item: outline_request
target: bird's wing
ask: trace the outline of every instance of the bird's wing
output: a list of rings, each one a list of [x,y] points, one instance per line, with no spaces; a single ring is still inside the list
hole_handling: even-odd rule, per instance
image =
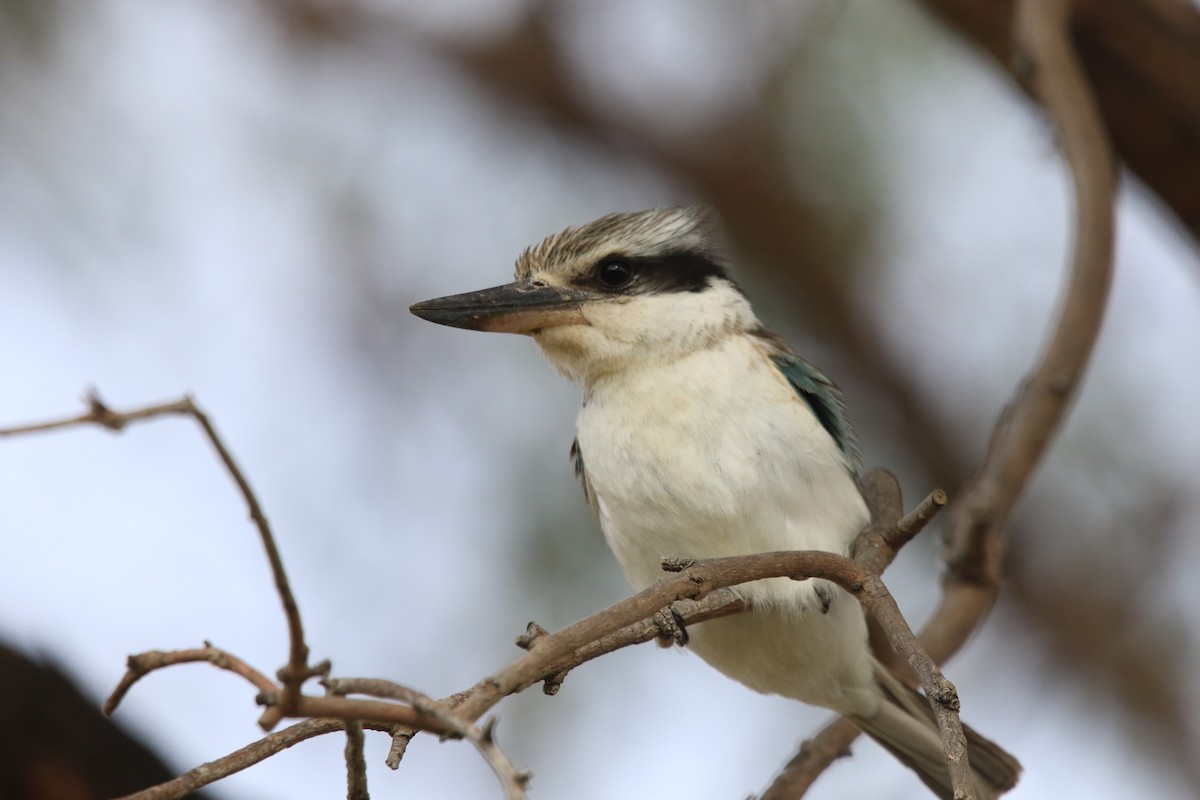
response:
[[[572,443],[570,450],[570,457],[573,463],[575,476],[580,480],[585,496],[595,515],[599,520],[599,506],[594,492],[588,480],[582,452],[577,437]]]
[[[810,408],[823,428],[828,432],[844,456],[852,472],[857,473],[861,465],[861,457],[855,433],[847,415],[841,392],[837,385],[813,365],[798,356],[782,338],[764,329],[753,332],[766,344],[770,358],[799,396]]]

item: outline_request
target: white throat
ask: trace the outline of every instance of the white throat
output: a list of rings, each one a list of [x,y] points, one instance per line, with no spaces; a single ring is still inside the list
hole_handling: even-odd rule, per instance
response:
[[[701,292],[675,292],[629,296],[583,305],[582,312],[587,324],[556,327],[535,333],[533,337],[553,366],[567,378],[586,387],[597,380],[629,370],[637,370],[672,362],[687,355],[712,348],[728,337],[752,330],[760,325],[744,295],[727,281],[713,279]]]

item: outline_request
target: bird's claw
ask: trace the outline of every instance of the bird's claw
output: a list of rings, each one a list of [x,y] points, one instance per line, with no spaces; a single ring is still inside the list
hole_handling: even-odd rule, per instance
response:
[[[689,639],[689,635],[686,629],[683,618],[670,606],[655,613],[652,619],[658,630],[657,641],[660,647],[666,648],[672,645],[687,646]]]

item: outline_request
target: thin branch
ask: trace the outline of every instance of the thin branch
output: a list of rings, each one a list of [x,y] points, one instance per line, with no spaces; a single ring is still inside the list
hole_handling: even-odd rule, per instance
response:
[[[885,541],[897,538],[889,532],[901,522],[902,507],[898,484],[892,474],[883,469],[871,469],[862,478],[862,489],[873,512],[873,526],[860,535],[856,549],[855,561],[871,572],[883,571],[894,556],[896,550],[890,550],[886,558],[869,558],[857,552],[874,540]],[[592,639],[545,667],[533,682],[543,681],[546,694],[554,694],[569,671],[593,659],[621,648],[657,639],[661,631],[652,616],[638,620],[611,633]],[[671,614],[686,627],[712,619],[746,611],[748,607],[744,600],[729,587],[711,591],[703,600],[680,599],[669,605]],[[517,640],[522,649],[531,650],[542,637],[550,635],[534,623],[530,623],[529,630]],[[914,512],[907,523],[915,533],[930,517]],[[932,504],[942,493],[938,491],[922,504]]]
[[[360,721],[345,722],[346,743],[343,750],[347,777],[347,800],[369,800],[369,793],[364,750],[365,744],[363,725]],[[324,683],[328,694],[339,696],[343,694],[326,679]]]
[[[177,800],[203,787],[241,771],[305,740],[345,729],[345,723],[339,720],[323,719],[311,719],[267,735],[261,739],[225,756],[198,766],[169,781],[126,796],[117,800]]]
[[[936,489],[908,514],[903,514],[903,500],[898,482],[892,473],[875,467],[860,476],[860,488],[871,512],[872,523],[856,539],[853,550],[855,561],[871,572],[881,574],[889,567],[900,549],[921,531],[946,504],[948,499],[944,491]],[[811,738],[804,741],[797,753],[779,773],[761,796],[761,800],[786,800],[800,797],[834,761],[849,754],[849,747],[862,731],[844,719],[838,718],[829,723]],[[912,674],[886,643],[887,635],[873,617],[868,619],[872,644],[879,659],[889,667],[911,679]]]
[[[369,800],[369,794],[364,751],[364,740],[363,723],[357,722],[345,722],[346,734],[346,743],[344,749],[344,756],[347,772],[347,800]]]
[[[873,515],[872,523],[857,537],[853,548],[854,560],[875,574],[882,574],[891,564],[901,548],[925,528],[948,501],[946,493],[940,489],[935,489],[910,513],[902,517],[880,518]]]
[[[87,395],[88,411],[78,415],[37,423],[0,428],[0,437],[15,436],[56,430],[90,424],[96,424],[118,433],[130,423],[171,415],[190,415],[191,403],[187,398],[172,402],[152,405],[124,412],[114,412],[101,401],[92,389]]]
[[[83,414],[46,422],[0,429],[0,437],[49,431],[93,423],[118,433],[131,423],[172,415],[190,416],[197,422],[240,492],[258,532],[269,562],[276,588],[284,610],[289,632],[289,655],[287,663],[278,673],[283,689],[280,703],[268,709],[259,722],[265,730],[271,729],[297,701],[304,681],[320,672],[320,668],[310,668],[308,664],[309,649],[306,644],[299,609],[291,589],[271,527],[252,487],[208,417],[188,394],[176,401],[124,411],[111,410],[93,389],[87,396],[88,410]]]
[[[353,694],[364,694],[379,698],[399,700],[439,719],[459,736],[471,742],[495,773],[500,782],[508,800],[524,800],[527,796],[525,790],[531,776],[527,771],[518,771],[496,743],[494,733],[496,725],[495,718],[489,719],[482,728],[469,723],[465,723],[454,715],[451,707],[411,688],[394,682],[378,679],[340,678],[336,679],[326,679],[325,684],[338,695]]]
[[[794,551],[721,558],[692,562],[673,577],[662,580],[641,592],[556,633],[539,636],[529,643],[528,652],[494,675],[478,683],[455,713],[463,720],[475,720],[506,695],[523,690],[554,670],[558,662],[589,642],[616,633],[628,625],[647,618],[670,603],[685,598],[699,601],[714,590],[768,577],[821,578],[832,581],[855,596],[886,632],[890,644],[918,675],[940,729],[953,789],[966,799],[974,796],[967,758],[965,739],[958,716],[958,699],[955,689],[920,645],[882,581],[853,560],[830,553],[811,551]]]
[[[855,725],[844,718],[839,717],[828,724],[811,738],[804,741],[796,754],[774,779],[769,787],[759,796],[758,800],[791,800],[802,796],[834,761],[851,755],[850,746],[861,732]]]
[[[930,493],[918,506],[899,520],[894,527],[895,535],[888,537],[888,543],[894,551],[898,551],[909,541],[926,527],[932,520],[949,503],[949,497],[945,491],[939,488]]]
[[[313,669],[308,666],[309,649],[306,643],[300,613],[272,531],[255,493],[205,413],[198,408],[189,395],[185,400],[192,415],[200,425],[229,473],[237,485],[247,505],[250,517],[255,524],[268,559],[278,594],[284,610],[289,632],[289,655],[287,664],[279,670],[278,676],[283,686],[280,704],[276,707],[281,717],[299,699],[301,687],[305,680],[320,672],[320,668]],[[269,730],[279,722],[269,708],[258,721],[264,730]]]
[[[305,657],[295,696],[288,700],[271,680],[236,657],[207,643],[200,649],[169,652],[153,651],[130,657],[128,670],[104,707],[110,714],[135,682],[149,672],[176,664],[204,661],[243,676],[260,691],[260,701],[269,706],[263,718],[289,715],[341,720],[348,724],[347,761],[351,797],[366,797],[360,724],[365,720],[394,734],[392,758],[415,729],[464,737],[473,742],[498,775],[508,798],[523,798],[528,773],[519,773],[493,742],[494,720],[478,728],[472,722],[502,697],[542,680],[548,693],[555,692],[569,669],[617,648],[662,637],[662,609],[685,625],[746,610],[746,603],[727,587],[771,576],[826,577],[854,593],[887,633],[893,648],[917,670],[941,728],[953,781],[958,781],[956,764],[965,769],[965,744],[957,717],[957,698],[954,689],[920,648],[882,581],[850,559],[825,553],[797,552],[678,563],[672,569],[680,574],[553,635],[533,624],[519,643],[529,651],[500,674],[442,703],[401,685],[378,680],[326,680],[333,697],[310,697],[297,692],[302,679],[328,667],[310,667]],[[9,429],[6,433],[26,433],[91,423],[118,431],[131,421],[172,413],[191,415],[198,421],[242,492],[265,542],[292,630],[302,638],[299,617],[270,528],[249,485],[208,419],[190,399],[124,412],[112,411],[93,393],[88,413],[67,419]],[[924,507],[903,520],[897,519],[901,499],[893,476],[877,470],[864,477],[864,491],[880,521],[863,535],[885,541],[887,554],[883,566],[934,512]],[[309,729],[294,725],[283,737],[269,737],[219,762],[233,772],[295,742]],[[208,764],[141,796],[174,798],[211,772]],[[348,692],[400,699],[411,707],[345,698]],[[298,674],[286,667],[280,674],[281,681]],[[461,700],[464,710],[452,710]],[[905,537],[895,535],[902,525]]]
[[[183,663],[207,662],[221,669],[232,672],[244,678],[264,694],[276,693],[278,688],[271,680],[241,659],[205,641],[204,648],[170,651],[153,650],[129,656],[127,663],[127,671],[102,707],[103,714],[111,716],[134,684],[150,672]]]

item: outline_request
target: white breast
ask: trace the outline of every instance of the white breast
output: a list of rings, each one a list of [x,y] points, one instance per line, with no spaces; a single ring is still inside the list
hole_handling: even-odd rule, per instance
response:
[[[591,386],[579,415],[577,432],[591,487],[597,499],[604,533],[631,584],[640,590],[662,576],[659,561],[662,556],[701,558],[790,549],[816,549],[844,553],[868,517],[865,507],[835,443],[769,359],[759,342],[749,336],[734,336],[713,348],[655,368],[629,371]],[[804,584],[779,581],[795,597]]]
[[[733,336],[717,347],[650,369],[632,371],[590,387],[578,419],[577,435],[605,537],[633,588],[642,589],[662,577],[661,557],[703,558],[781,550],[814,549],[844,554],[868,520],[867,509],[835,444],[754,338]],[[863,614],[856,601],[830,585],[824,597],[834,599],[828,609],[817,595],[818,582],[778,578],[744,585],[736,589],[751,602],[754,612],[708,622],[691,628],[691,649],[722,672],[760,692],[781,694],[840,711],[871,716],[877,704]]]

